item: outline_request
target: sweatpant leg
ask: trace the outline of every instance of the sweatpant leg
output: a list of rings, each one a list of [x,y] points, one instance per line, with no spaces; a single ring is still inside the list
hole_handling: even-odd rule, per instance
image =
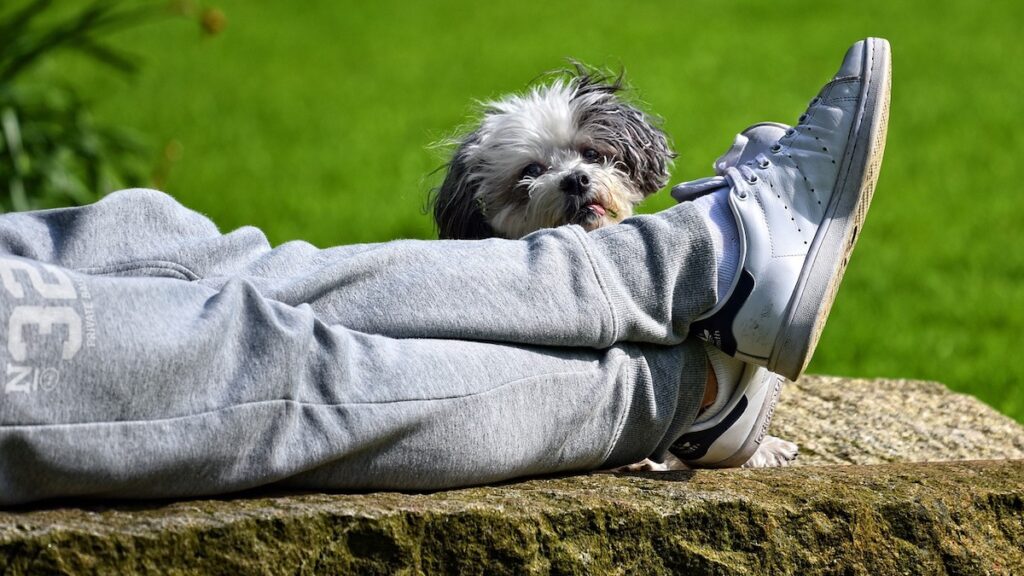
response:
[[[620,344],[607,349],[555,348],[435,339],[396,339],[323,323],[307,305],[290,306],[264,296],[247,280],[235,278],[215,288],[177,278],[94,276],[16,256],[0,255],[0,354],[6,371],[0,402],[0,506],[56,497],[174,497],[216,494],[280,482],[316,489],[432,489],[490,482],[525,475],[592,468],[633,462],[663,448],[693,421],[703,388],[704,352],[696,345],[669,346]]]
[[[222,236],[209,220],[156,191],[132,190],[114,194],[88,207],[0,216],[0,250],[92,273],[165,275],[195,280],[217,290],[232,279],[246,279],[265,296],[289,305],[309,304],[321,320],[365,332],[404,338],[447,338],[603,348],[624,341],[674,345],[685,339],[690,321],[715,305],[716,270],[706,225],[687,202],[655,215],[640,216],[588,234],[575,225],[540,231],[521,240],[445,241],[402,241],[321,249],[304,242],[289,242],[272,250],[260,230],[246,227]]]

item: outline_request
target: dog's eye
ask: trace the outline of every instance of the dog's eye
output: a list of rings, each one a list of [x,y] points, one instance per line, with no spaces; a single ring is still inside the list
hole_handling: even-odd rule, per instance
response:
[[[537,163],[531,163],[524,168],[522,172],[522,176],[525,177],[536,178],[540,176],[545,172],[545,168],[541,164]]]
[[[587,148],[582,151],[582,156],[585,161],[590,162],[595,162],[599,160],[601,156],[598,151],[592,148]]]

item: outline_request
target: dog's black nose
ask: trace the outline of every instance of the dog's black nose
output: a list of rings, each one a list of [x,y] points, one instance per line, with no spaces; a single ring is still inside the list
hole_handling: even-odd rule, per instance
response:
[[[576,195],[582,195],[588,191],[590,180],[586,174],[581,172],[573,172],[563,178],[560,183],[560,189],[567,194]]]

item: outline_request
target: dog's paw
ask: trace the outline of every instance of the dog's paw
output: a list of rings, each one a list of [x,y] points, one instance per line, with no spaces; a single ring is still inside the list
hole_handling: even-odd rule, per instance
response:
[[[669,452],[663,462],[658,462],[648,459],[632,464],[600,472],[615,473],[649,471],[660,472],[676,470],[689,470],[688,466]]]
[[[766,436],[763,440],[755,453],[747,462],[742,465],[743,468],[778,467],[790,465],[792,461],[796,459],[798,455],[798,445],[773,436]]]

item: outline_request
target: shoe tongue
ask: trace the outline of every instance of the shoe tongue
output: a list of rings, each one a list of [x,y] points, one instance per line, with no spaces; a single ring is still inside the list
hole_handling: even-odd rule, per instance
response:
[[[724,176],[727,168],[738,166],[748,161],[754,160],[759,153],[767,153],[772,145],[784,136],[789,127],[783,124],[771,123],[763,123],[752,126],[736,136],[732,145],[729,150],[714,162],[714,171],[720,176]]]
[[[717,189],[728,186],[727,180],[721,176],[712,176],[678,184],[673,187],[671,191],[671,195],[676,201],[681,203],[694,200]]]

